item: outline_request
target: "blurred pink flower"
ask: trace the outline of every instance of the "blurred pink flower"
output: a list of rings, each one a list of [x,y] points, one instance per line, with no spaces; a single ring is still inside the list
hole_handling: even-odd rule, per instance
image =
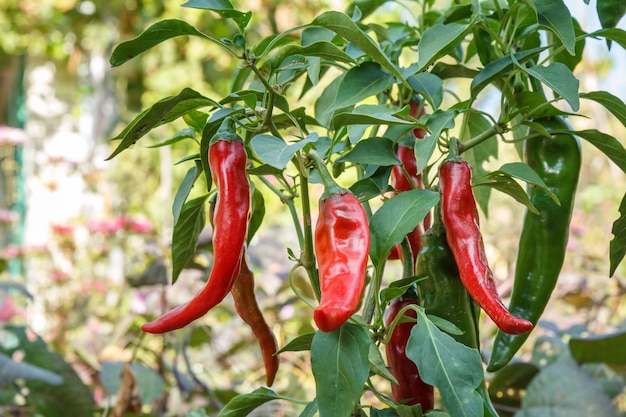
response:
[[[19,220],[19,215],[16,211],[3,209],[0,209],[0,223],[13,223]]]
[[[4,248],[0,254],[0,258],[7,259],[11,259],[16,258],[22,255],[24,252],[22,247],[15,245],[8,245],[8,246]]]
[[[144,296],[139,292],[135,292],[130,302],[130,310],[132,314],[141,315],[147,313],[147,308]]]
[[[113,234],[124,228],[125,222],[124,217],[117,217],[119,218],[96,220],[90,220],[87,224],[87,228],[92,232],[96,232],[108,234]]]
[[[51,272],[51,276],[50,277],[52,281],[56,283],[60,283],[65,282],[70,280],[70,276],[64,272],[59,270],[55,270]]]
[[[56,225],[52,225],[52,228],[53,232],[61,236],[72,236],[74,231],[74,226],[67,224],[58,224]]]
[[[20,145],[25,143],[28,137],[26,133],[21,129],[2,125],[0,128],[0,144]]]
[[[24,316],[25,313],[24,310],[15,304],[13,297],[6,295],[0,299],[0,322],[7,322],[16,317]]]
[[[152,232],[153,228],[150,220],[144,217],[140,217],[138,218],[134,218],[127,220],[127,225],[130,231],[137,233],[144,234],[148,234]]]

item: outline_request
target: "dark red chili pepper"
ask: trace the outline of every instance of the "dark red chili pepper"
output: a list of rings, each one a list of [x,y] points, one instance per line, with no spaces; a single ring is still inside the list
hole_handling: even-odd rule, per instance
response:
[[[277,343],[273,332],[265,320],[256,300],[254,284],[254,275],[248,265],[244,251],[241,261],[241,265],[239,274],[231,290],[233,296],[234,304],[238,314],[246,324],[250,327],[258,341],[262,352],[266,375],[266,383],[269,387],[273,384],[279,365],[279,360],[276,354],[277,350]]]
[[[387,361],[391,373],[397,380],[399,384],[391,383],[393,401],[410,405],[420,404],[423,413],[434,408],[434,387],[423,382],[415,363],[406,356],[406,346],[412,330],[417,321],[414,320],[397,324],[388,342],[385,346]],[[384,319],[385,326],[389,326],[403,308],[409,305],[418,305],[417,294],[411,287],[403,296],[393,299],[389,304],[385,312]],[[416,318],[417,316],[414,310],[409,309],[403,315],[407,317]]]
[[[474,196],[471,186],[471,167],[467,162],[455,156],[453,150],[450,157],[439,167],[439,183],[441,198],[442,219],[447,232],[446,239],[456,261],[463,284],[472,298],[487,314],[502,331],[511,334],[519,334],[527,332],[532,329],[533,325],[530,321],[512,315],[504,305],[496,289],[493,273],[489,266],[485,252],[483,239],[480,231],[478,213]]]
[[[335,331],[343,324],[358,310],[366,281],[366,272],[370,243],[370,234],[367,216],[361,204],[352,193],[336,184],[318,155],[311,153],[326,188],[319,202],[319,213],[314,236],[314,249],[319,269],[321,293],[320,305],[314,310],[314,319],[320,330],[327,332]]]
[[[250,213],[250,186],[246,171],[247,158],[243,141],[235,134],[228,131],[218,131],[212,139],[209,149],[209,163],[213,179],[218,191],[218,195],[215,212],[215,224],[213,236],[214,262],[206,286],[187,303],[166,313],[157,319],[142,326],[142,330],[151,333],[162,333],[181,328],[201,317],[222,301],[231,289],[239,273],[240,263],[246,238]]]

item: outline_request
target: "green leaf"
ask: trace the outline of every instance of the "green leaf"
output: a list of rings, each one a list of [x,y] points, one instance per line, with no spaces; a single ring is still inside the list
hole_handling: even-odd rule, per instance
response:
[[[318,57],[330,60],[331,61],[348,63],[353,64],[355,60],[331,42],[325,41],[320,41],[306,46],[291,44],[284,45],[268,58],[266,63],[264,62],[260,63],[261,66],[268,65],[272,73],[287,57],[297,55]]]
[[[624,48],[626,48],[626,31],[620,28],[609,28],[607,29],[603,29],[590,33],[585,36],[590,37],[604,37],[609,45],[611,41],[614,41]]]
[[[248,246],[260,227],[262,223],[265,216],[265,200],[262,192],[258,190],[255,186],[252,193],[251,203],[252,201],[251,215],[248,226],[248,232],[246,240],[247,240]]]
[[[369,366],[368,355],[371,342],[369,334],[365,328],[346,322],[342,327],[332,332],[317,331],[314,336],[311,347],[311,364],[316,386],[316,396],[320,417],[334,417],[351,415],[362,394],[364,385],[369,375]]]
[[[232,19],[238,26],[242,33],[251,19],[252,13],[250,12],[242,12],[234,9],[229,0],[189,0],[181,6],[183,7],[205,9],[215,12],[222,17]]]
[[[70,409],[72,417],[93,417],[95,410],[93,396],[93,392],[84,384],[71,365],[64,360],[60,355],[48,349],[46,343],[29,329],[22,327],[5,325],[3,336],[10,335],[16,338],[18,342],[10,348],[5,350],[0,343],[0,352],[10,357],[18,350],[23,354],[23,362],[46,370],[61,377],[63,383],[54,385],[35,379],[25,381],[21,392],[28,392],[28,403],[30,410],[30,414],[54,417],[60,417],[67,416]]]
[[[626,13],[626,3],[622,0],[598,0],[596,4],[597,13],[602,27],[605,28],[614,28]]]
[[[289,351],[295,352],[302,351],[306,351],[311,349],[311,344],[315,333],[308,333],[299,336],[292,340],[279,350],[276,354]]]
[[[450,110],[437,110],[426,117],[426,128],[429,133],[423,140],[416,140],[414,145],[417,168],[417,172],[423,172],[426,167],[436,148],[437,141],[444,130],[453,128],[455,124],[454,120],[456,113]]]
[[[370,221],[370,255],[375,266],[379,267],[387,257],[393,247],[402,241],[406,235],[422,221],[426,215],[439,201],[439,193],[426,190],[416,189],[403,192],[387,200],[383,204],[373,215]]]
[[[175,133],[172,137],[162,142],[152,145],[147,146],[147,148],[157,148],[174,144],[179,142],[185,139],[195,139],[195,133],[194,129],[190,128],[185,128]]]
[[[613,238],[610,243],[610,277],[613,276],[618,266],[626,255],[626,193],[621,202],[619,209],[620,217],[613,223],[612,230]]]
[[[328,11],[315,18],[310,26],[320,26],[330,30],[341,36],[368,55],[368,57],[388,70],[406,85],[407,83],[403,75],[396,66],[381,49],[377,43],[368,35],[360,29],[354,21],[344,13],[336,11]]]
[[[385,138],[376,137],[359,141],[354,147],[354,148],[337,159],[337,162],[353,162],[362,164],[382,166],[389,166],[399,164],[400,162],[396,156],[394,151],[393,142]]]
[[[139,363],[133,362],[130,367],[136,380],[141,382],[137,384],[137,392],[143,404],[148,404],[152,402],[164,392],[164,380],[156,371]],[[117,394],[121,383],[121,378],[122,370],[125,364],[124,362],[103,362],[100,371],[99,378],[106,391],[111,395]]]
[[[552,117],[554,116],[572,114],[563,111],[549,104],[545,96],[539,93],[529,91],[525,91],[515,96],[515,105],[520,113],[530,118],[537,119]]]
[[[213,106],[217,106],[216,102],[189,88],[184,88],[178,95],[165,98],[157,102],[152,106],[137,115],[126,128],[111,140],[121,140],[121,142],[113,152],[107,159],[108,161],[124,150],[134,145],[137,141],[151,130],[157,127],[170,122],[192,111],[202,107]]]
[[[318,410],[318,407],[317,402],[315,399],[308,404],[299,416],[300,417],[313,417],[317,414]]]
[[[520,63],[524,63],[538,55],[547,48],[544,47],[527,50],[513,55],[508,55],[498,59],[486,65],[479,73],[472,77],[471,88],[472,97],[475,97],[487,86],[492,83],[497,83],[502,81],[505,77],[514,67],[514,59]]]
[[[317,141],[318,137],[317,133],[313,133],[305,138],[291,145],[287,145],[282,139],[268,134],[259,134],[252,138],[251,145],[255,153],[266,163],[281,170],[285,168],[296,152],[300,150],[308,144]]]
[[[172,284],[176,281],[180,273],[193,257],[196,251],[196,247],[199,235],[204,227],[206,220],[205,209],[205,205],[208,195],[207,195],[188,201],[182,207],[178,221],[174,226],[172,241],[172,261],[173,265],[172,276]]]
[[[370,369],[375,373],[394,383],[398,383],[397,379],[393,376],[387,367],[380,351],[379,347],[374,343],[369,343],[369,349],[368,356],[370,364]]]
[[[608,92],[604,91],[595,91],[597,92],[582,93],[579,97],[592,100],[600,104],[606,109],[612,113],[620,122],[624,126],[626,126],[626,104],[618,97]]]
[[[55,385],[60,385],[63,381],[61,376],[55,373],[23,361],[21,362],[16,362],[5,354],[0,353],[0,386],[10,385],[16,383],[17,380],[39,380],[48,384]]]
[[[601,151],[619,167],[622,171],[626,173],[626,150],[622,144],[618,140],[611,136],[594,129],[587,129],[589,130],[577,131],[572,132],[572,134],[576,135],[588,141]]]
[[[164,41],[175,37],[188,35],[189,36],[196,36],[216,42],[214,39],[200,32],[192,26],[183,21],[175,19],[167,19],[155,23],[135,38],[121,43],[114,48],[110,58],[110,64],[115,67],[123,64],[128,61],[145,52]]]
[[[387,88],[392,80],[392,76],[387,72],[383,71],[379,64],[371,62],[365,62],[360,65],[351,69],[346,73],[338,87],[337,93],[335,100],[327,111],[331,112],[338,109],[359,103],[365,99],[380,93]]]
[[[583,338],[574,336],[569,341],[569,347],[574,358],[579,363],[589,363],[600,362],[612,365],[626,365],[626,349],[623,348],[626,346],[626,330],[617,333]]]
[[[362,125],[369,127],[369,126],[374,124],[389,125],[411,125],[412,122],[393,116],[398,113],[398,110],[382,105],[362,105],[357,107],[350,112],[345,112],[337,114],[332,118],[332,125],[336,130],[343,126]]]
[[[261,405],[270,401],[282,399],[287,400],[291,400],[287,397],[284,397],[265,387],[261,387],[248,394],[242,394],[235,397],[227,403],[217,416],[220,417],[242,417],[247,416],[254,410]]]
[[[16,291],[23,295],[32,300],[33,296],[28,290],[26,286],[20,283],[13,281],[0,281],[0,291],[4,291],[7,292],[12,291]]]
[[[448,412],[455,417],[473,417],[483,415],[483,398],[478,391],[484,382],[484,373],[479,352],[460,343],[432,323],[421,309],[418,313],[417,325],[413,327],[406,349],[407,357],[416,364],[423,380],[427,383],[436,387],[440,392],[443,404]]]
[[[183,206],[193,186],[201,171],[196,164],[188,170],[179,187],[174,198],[172,210],[173,214],[173,221],[174,225],[177,223]]]
[[[433,109],[438,109],[442,102],[443,98],[443,80],[437,76],[429,72],[421,72],[408,78],[407,80],[413,89],[420,94],[432,105]]]
[[[469,25],[454,23],[445,25],[440,23],[428,28],[423,34],[418,45],[419,69],[415,72],[422,72],[435,61],[453,51],[471,31],[473,26],[473,21]]]
[[[535,377],[529,385],[522,401],[522,408],[514,417],[543,417],[548,416],[561,417],[585,417],[592,416],[615,417],[619,416],[610,399],[603,390],[601,384],[592,378],[571,360],[561,360],[547,367]]]
[[[537,79],[558,94],[563,97],[574,111],[578,111],[579,107],[579,96],[578,92],[579,86],[579,82],[568,67],[562,63],[556,62],[552,63],[548,66],[544,66],[526,67],[516,62],[521,69],[529,75]]]
[[[575,47],[576,39],[571,15],[568,8],[562,0],[533,0],[537,11],[539,24],[551,30],[560,40],[565,48],[571,55],[575,54]]]

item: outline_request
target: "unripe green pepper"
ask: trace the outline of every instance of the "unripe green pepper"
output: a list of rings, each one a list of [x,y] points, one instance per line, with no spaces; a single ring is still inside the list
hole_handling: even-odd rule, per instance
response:
[[[514,285],[509,307],[512,314],[526,319],[536,324],[544,310],[556,285],[563,263],[569,236],[569,229],[574,202],[574,198],[581,167],[581,152],[579,140],[575,136],[565,133],[557,133],[550,137],[536,137],[525,141],[524,156],[527,164],[536,171],[546,184],[549,190],[559,198],[560,206],[544,190],[533,187],[528,188],[531,201],[540,214],[526,213],[521,234],[515,273]],[[509,362],[530,334],[509,335],[499,331],[496,336],[490,361],[487,370],[492,371],[500,369]],[[568,124],[561,116],[537,121],[549,131],[570,129]]]

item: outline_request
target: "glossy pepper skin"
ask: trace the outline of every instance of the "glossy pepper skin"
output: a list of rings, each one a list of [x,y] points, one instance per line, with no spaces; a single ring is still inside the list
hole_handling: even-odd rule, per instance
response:
[[[246,172],[247,157],[243,141],[232,132],[218,132],[211,140],[209,151],[209,164],[218,194],[215,212],[215,225],[213,235],[214,261],[206,286],[188,302],[166,313],[157,319],[142,326],[142,330],[151,333],[162,333],[181,328],[201,317],[223,300],[230,291],[238,275],[247,233],[251,202],[249,181]]]
[[[399,384],[391,383],[393,401],[410,405],[420,404],[423,413],[434,408],[434,388],[422,381],[418,370],[414,362],[409,359],[406,354],[406,346],[412,329],[417,322],[412,321],[397,324],[385,348],[387,363],[391,373],[397,380]],[[409,289],[403,296],[393,299],[388,305],[384,315],[385,326],[389,326],[405,306],[418,304],[417,294],[414,289]],[[404,316],[415,318],[417,317],[415,310],[407,310]]]
[[[413,145],[416,139],[423,139],[426,133],[424,129],[420,128],[413,129],[413,136],[412,140],[408,140],[406,144],[399,144],[396,153],[397,158],[401,161],[409,177],[407,178],[402,167],[398,165],[393,166],[390,177],[392,187],[399,192],[412,190],[418,188],[423,189],[422,174],[417,172],[417,163],[415,155],[414,147],[409,145]],[[413,255],[414,263],[421,246],[421,235],[424,229],[430,227],[430,215],[427,215],[423,222],[423,228],[420,224],[411,232],[407,236]],[[425,112],[423,105],[420,110],[420,104],[419,100],[415,99],[409,103],[410,107],[409,114],[415,117],[419,109],[419,119]],[[401,250],[399,245],[395,245],[388,258],[389,260],[401,259]]]
[[[366,281],[366,272],[370,243],[370,235],[367,217],[361,204],[351,192],[332,194],[321,199],[319,207],[319,213],[314,236],[314,248],[318,264],[320,278],[321,294],[320,304],[314,311],[314,319],[320,330],[327,332],[335,331],[353,315],[359,308]]]
[[[266,385],[271,386],[274,380],[279,367],[279,359],[276,354],[277,350],[277,344],[275,336],[265,319],[258,305],[255,294],[254,275],[248,265],[245,252],[241,260],[241,265],[239,274],[231,290],[233,297],[235,307],[238,314],[246,324],[250,327],[258,341],[262,353],[266,374]]]
[[[449,321],[462,331],[462,334],[450,334],[456,341],[474,349],[480,349],[479,326],[480,308],[472,299],[461,281],[459,271],[446,239],[446,232],[441,217],[440,205],[437,205],[434,211],[432,226],[422,236],[423,244],[418,256],[416,274],[418,276],[427,278],[416,283],[421,306],[425,309],[426,314],[440,317]],[[484,417],[498,417],[487,392],[487,387],[483,383],[477,390],[484,399]]]
[[[319,212],[314,234],[314,250],[318,265],[321,297],[319,306],[314,309],[314,320],[319,329],[326,332],[331,332],[338,329],[358,310],[366,282],[366,272],[370,246],[370,234],[368,220],[364,209],[356,197],[348,190],[340,187],[333,179],[320,156],[314,151],[309,154],[317,168],[325,188],[319,202]]]
[[[527,210],[524,220],[519,242],[519,250],[516,265],[514,283],[509,309],[514,314],[536,324],[543,312],[555,287],[563,264],[569,235],[569,228],[574,202],[574,198],[581,167],[581,152],[579,140],[570,134],[559,133],[550,138],[538,137],[527,140],[524,146],[524,158],[526,163],[533,168],[559,200],[560,206],[543,190],[530,186],[528,191],[531,201],[538,211],[538,215]],[[491,358],[488,367],[490,371],[498,370],[508,363],[528,337],[528,334],[513,336],[498,332],[495,339]],[[549,131],[570,129],[567,123],[563,118],[552,118],[537,121]]]
[[[471,186],[471,167],[467,162],[459,158],[450,158],[443,162],[439,169],[439,185],[440,189],[442,217],[446,232],[446,239],[459,269],[461,280],[472,298],[487,314],[502,331],[512,334],[519,334],[527,332],[533,327],[532,323],[525,319],[517,317],[511,314],[504,305],[497,291],[493,274],[488,264],[483,241],[479,226],[479,218],[475,199]]]

